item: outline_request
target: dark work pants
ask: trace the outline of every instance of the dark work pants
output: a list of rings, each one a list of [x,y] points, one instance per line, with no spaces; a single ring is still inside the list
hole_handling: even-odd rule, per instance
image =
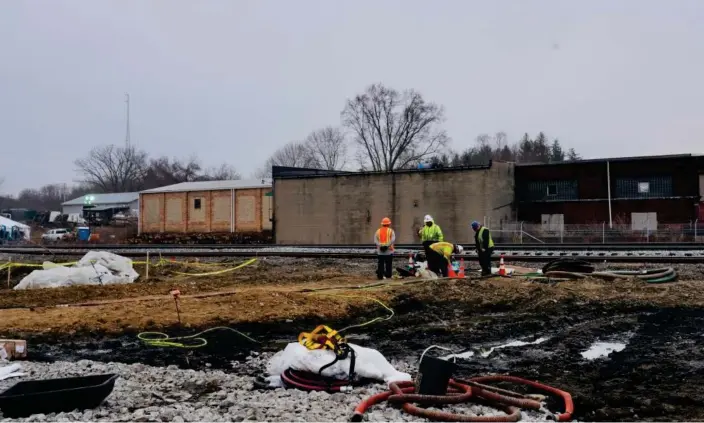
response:
[[[392,271],[393,255],[377,255],[378,260],[377,273],[377,277],[380,281],[383,277],[390,278],[392,277]]]
[[[443,277],[447,277],[448,273],[448,267],[449,263],[447,259],[441,254],[431,249],[426,253],[428,269],[429,270]]]
[[[493,252],[493,248],[489,248],[488,250],[478,251],[479,264],[482,270],[482,275],[491,275],[491,256]]]
[[[422,244],[426,258],[427,261],[428,254],[430,250],[430,245],[438,241],[423,241]]]

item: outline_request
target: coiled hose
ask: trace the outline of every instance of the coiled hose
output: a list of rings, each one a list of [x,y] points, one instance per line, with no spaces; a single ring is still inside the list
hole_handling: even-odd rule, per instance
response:
[[[489,422],[514,422],[520,420],[521,416],[520,408],[526,408],[536,410],[541,409],[541,403],[535,400],[520,394],[482,384],[482,382],[497,381],[520,383],[561,396],[565,404],[565,412],[555,416],[557,421],[569,421],[573,412],[573,405],[571,395],[556,388],[513,376],[507,376],[499,375],[473,378],[468,381],[450,379],[449,383],[448,394],[443,396],[415,394],[415,387],[412,382],[390,383],[389,391],[375,395],[364,400],[355,409],[351,421],[357,422],[362,421],[364,413],[372,406],[385,401],[401,404],[404,411],[412,415],[435,421]],[[505,416],[470,416],[422,408],[411,403],[417,403],[437,405],[466,403],[475,400],[481,400],[492,406],[505,412]]]

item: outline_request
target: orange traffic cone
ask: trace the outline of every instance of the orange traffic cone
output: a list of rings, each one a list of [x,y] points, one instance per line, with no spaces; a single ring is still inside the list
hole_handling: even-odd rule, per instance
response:
[[[460,261],[460,266],[458,276],[460,278],[465,278],[465,267],[464,258],[461,258]]]
[[[506,270],[504,262],[504,256],[503,252],[500,256],[500,261],[499,270],[498,274],[501,276],[506,276]]]
[[[413,256],[413,253],[409,253],[408,264],[410,267],[414,267],[415,264]]]
[[[450,263],[449,261],[447,270],[448,278],[456,278],[458,277],[454,270],[451,261]]]

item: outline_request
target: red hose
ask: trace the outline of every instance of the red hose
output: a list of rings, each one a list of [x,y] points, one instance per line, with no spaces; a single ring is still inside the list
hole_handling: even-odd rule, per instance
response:
[[[505,404],[494,402],[489,399],[474,394],[471,387],[450,379],[448,395],[444,396],[414,394],[415,388],[412,382],[406,382],[390,383],[390,391],[375,395],[366,399],[355,408],[351,421],[361,421],[365,412],[372,406],[386,400],[390,402],[401,403],[404,411],[412,415],[438,421],[488,422],[514,422],[520,420],[521,414],[518,408]],[[487,400],[494,406],[506,412],[506,416],[470,416],[433,410],[428,410],[417,406],[411,403],[416,402],[428,404],[455,404],[468,402],[472,400],[473,396]]]
[[[280,376],[286,386],[308,391],[316,391],[339,392],[345,387],[350,386],[350,381],[331,378],[322,377],[314,373],[298,371],[292,369],[288,369]]]
[[[490,422],[515,422],[521,418],[520,408],[525,408],[537,410],[541,408],[540,402],[527,398],[521,398],[519,394],[478,383],[502,381],[524,384],[562,397],[565,404],[565,412],[556,416],[558,421],[567,421],[571,419],[574,409],[571,394],[553,387],[514,376],[502,375],[471,378],[468,383],[461,380],[449,380],[448,395],[443,396],[415,394],[415,387],[412,382],[403,382],[393,383],[389,385],[390,390],[370,397],[361,402],[355,409],[351,420],[357,422],[362,421],[364,413],[372,406],[385,401],[401,404],[404,411],[413,415],[435,421]],[[468,402],[475,398],[484,400],[492,406],[505,412],[505,416],[470,416],[426,409],[417,406],[412,403],[439,404],[455,404]]]
[[[573,413],[574,413],[574,404],[570,393],[541,383],[514,376],[506,375],[495,375],[491,376],[486,376],[471,378],[470,381],[479,383],[490,382],[502,382],[500,381],[510,382],[527,385],[553,394],[562,397],[565,407],[565,412],[561,413],[556,416],[558,421],[570,421]]]

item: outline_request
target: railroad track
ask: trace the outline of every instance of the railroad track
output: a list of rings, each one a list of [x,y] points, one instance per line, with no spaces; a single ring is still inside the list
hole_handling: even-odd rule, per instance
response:
[[[75,249],[84,250],[88,248],[108,250],[155,249],[163,250],[196,249],[218,250],[225,249],[244,249],[248,250],[255,249],[290,248],[317,249],[363,249],[374,248],[373,244],[352,244],[346,245],[332,244],[328,245],[322,244],[93,244],[89,246],[85,244],[66,244],[45,245],[31,244],[0,246],[0,252],[14,252],[10,250],[29,250],[41,248],[68,250]],[[580,244],[571,243],[565,244],[560,243],[550,244],[497,244],[496,249],[540,251],[544,250],[569,251],[573,250],[582,251],[598,250],[619,251],[664,250],[676,251],[689,250],[704,250],[704,243],[620,243],[606,244],[596,243],[588,244],[584,243]],[[397,249],[421,249],[420,244],[396,244]],[[458,244],[471,247],[474,241]]]
[[[180,246],[180,248],[164,248],[152,245],[135,248],[125,248],[121,246],[103,246],[97,245],[92,249],[109,250],[126,257],[145,257],[148,251],[153,257],[159,255],[166,258],[185,257],[277,257],[322,258],[371,259],[377,258],[372,246],[315,246],[266,246],[227,248],[205,248],[201,246]],[[697,249],[643,250],[639,249],[565,250],[524,250],[502,247],[496,247],[494,255],[496,260],[502,253],[506,261],[545,262],[559,258],[572,258],[595,262],[603,261],[645,263],[704,263],[704,248]],[[0,253],[6,253],[26,255],[81,256],[90,250],[84,246],[72,246],[72,248],[54,247],[46,247],[0,248]],[[419,245],[398,247],[397,256],[405,257],[412,252],[422,250]],[[468,252],[461,256],[468,260],[476,260],[476,253]]]

